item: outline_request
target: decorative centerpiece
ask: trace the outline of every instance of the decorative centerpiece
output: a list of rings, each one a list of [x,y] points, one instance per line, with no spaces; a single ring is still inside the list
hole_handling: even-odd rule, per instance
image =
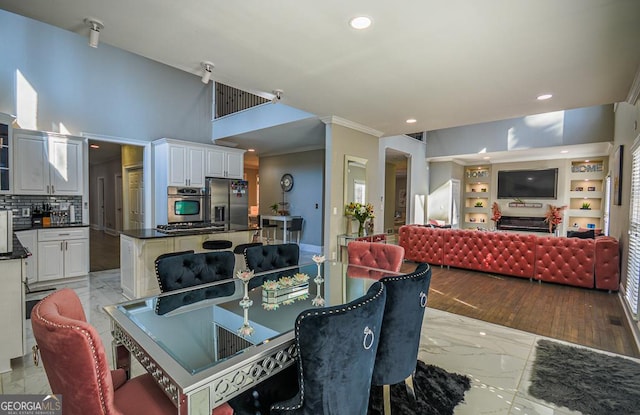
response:
[[[370,203],[364,204],[357,202],[350,202],[345,208],[345,215],[350,216],[358,220],[359,224],[358,232],[358,236],[364,236],[364,224],[368,219],[375,218],[373,206]]]
[[[548,204],[548,209],[545,215],[545,222],[549,224],[549,232],[553,234],[554,228],[557,230],[557,226],[562,222],[562,211],[568,207],[566,206],[560,206],[560,207],[553,205]]]
[[[247,337],[252,335],[254,331],[254,328],[250,326],[248,318],[248,309],[252,306],[253,302],[248,295],[248,284],[250,280],[254,277],[254,270],[246,270],[244,271],[237,271],[236,277],[242,281],[244,286],[244,294],[242,300],[238,303],[243,309],[243,325],[238,330],[238,334],[244,337]]]
[[[248,293],[248,284],[250,280],[254,277],[254,270],[246,270],[244,271],[237,271],[236,277],[242,281],[244,286],[244,294],[243,298],[239,303],[242,308],[246,308],[250,307],[254,302],[249,298]]]
[[[278,308],[279,305],[284,305],[291,304],[296,301],[308,298],[308,285],[309,275],[302,273],[297,273],[292,276],[284,276],[276,281],[265,281],[262,286],[262,300],[263,308],[270,310]]]
[[[314,255],[312,258],[315,263],[316,263],[317,267],[317,275],[314,279],[317,289],[316,297],[312,301],[312,305],[321,307],[325,305],[325,301],[322,297],[320,293],[321,293],[321,284],[325,281],[321,274],[321,265],[325,260],[325,256]]]

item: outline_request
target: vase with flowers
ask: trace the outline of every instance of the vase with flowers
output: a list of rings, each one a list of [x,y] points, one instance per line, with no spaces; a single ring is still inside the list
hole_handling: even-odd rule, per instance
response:
[[[552,233],[562,221],[562,211],[568,207],[566,206],[557,206],[549,204],[547,211],[545,215],[545,222],[549,224],[549,232]]]
[[[359,223],[358,236],[364,236],[364,225],[367,220],[375,217],[373,207],[371,203],[364,204],[357,202],[350,202],[345,208],[345,215],[355,218]]]
[[[500,208],[497,202],[494,202],[491,209],[492,209],[492,215],[491,220],[495,222],[495,227],[497,230],[498,224],[502,216]]]

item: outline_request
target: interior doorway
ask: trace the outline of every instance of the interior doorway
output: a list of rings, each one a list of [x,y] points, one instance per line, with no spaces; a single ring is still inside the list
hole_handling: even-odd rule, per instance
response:
[[[410,155],[406,153],[388,148],[385,151],[385,203],[384,226],[386,234],[396,235],[401,226],[407,224],[409,220],[410,204],[410,176],[408,172],[410,171]]]
[[[88,157],[89,169],[89,198],[90,252],[90,272],[119,268],[120,250],[120,233],[129,227],[129,223],[125,219],[125,206],[129,206],[129,189],[125,187],[124,179],[127,170],[132,166],[136,173],[139,183],[133,203],[138,214],[135,218],[137,228],[144,227],[143,159],[144,147],[115,141],[104,141],[97,139],[88,139],[89,151]]]

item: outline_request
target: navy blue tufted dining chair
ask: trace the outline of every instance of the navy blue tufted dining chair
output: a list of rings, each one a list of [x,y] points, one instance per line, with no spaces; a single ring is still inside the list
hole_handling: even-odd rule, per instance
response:
[[[235,262],[235,254],[230,251],[215,251],[211,252],[195,253],[185,252],[167,255],[162,255],[156,259],[155,264],[156,275],[161,292],[164,293],[219,281],[229,280],[229,284],[225,284],[208,287],[201,290],[193,290],[159,298],[156,303],[156,313],[162,315],[184,305],[191,304],[209,298],[219,297],[233,294],[235,288],[232,280]]]
[[[244,255],[246,266],[249,270],[252,270],[257,273],[295,266],[299,264],[299,245],[292,243],[287,244],[265,245],[247,247],[244,251]],[[249,285],[249,289],[262,285],[264,278],[256,277],[250,280]],[[280,275],[270,274],[269,279],[277,279]],[[291,275],[291,270],[288,270],[284,275]]]
[[[366,414],[375,358],[379,340],[386,294],[384,285],[376,281],[365,295],[347,304],[331,307],[306,310],[297,317],[295,327],[296,348],[298,353],[298,374],[299,390],[296,396],[286,401],[280,402],[271,406],[271,414],[294,415],[362,415]]]
[[[387,296],[383,320],[382,330],[372,378],[372,385],[383,386],[383,395],[385,415],[390,415],[390,385],[406,381],[408,392],[414,396],[413,389],[413,376],[416,367],[422,324],[428,296],[432,272],[429,264],[420,263],[414,272],[399,276],[388,276],[380,279],[387,289]]]

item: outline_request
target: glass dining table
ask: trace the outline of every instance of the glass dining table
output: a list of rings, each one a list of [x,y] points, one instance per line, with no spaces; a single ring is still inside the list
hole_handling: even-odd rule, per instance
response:
[[[347,303],[365,294],[370,285],[382,276],[399,274],[393,272],[351,265],[341,262],[328,261],[318,264],[312,263],[255,274],[263,284],[249,291],[239,278],[189,288],[104,307],[111,320],[115,366],[130,371],[131,355],[150,373],[176,406],[176,414],[211,414],[213,408],[249,389],[293,364],[297,354],[294,341],[294,324],[297,316],[304,310]]]

